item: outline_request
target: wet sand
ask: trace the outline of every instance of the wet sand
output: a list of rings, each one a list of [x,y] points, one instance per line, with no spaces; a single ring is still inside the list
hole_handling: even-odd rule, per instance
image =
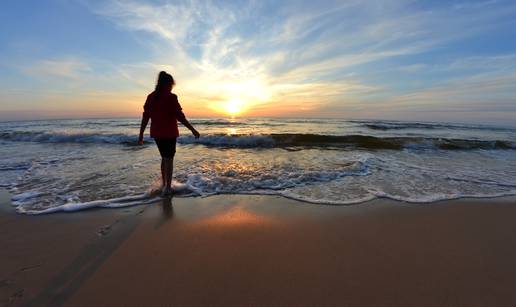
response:
[[[85,279],[93,273],[103,261],[109,257],[112,253],[127,237],[128,233],[134,229],[138,222],[137,217],[144,207],[136,207],[125,210],[93,210],[81,212],[74,214],[56,214],[40,216],[29,216],[16,213],[10,202],[10,196],[6,191],[0,189],[0,240],[2,248],[0,250],[0,306],[18,306],[22,305],[45,306],[55,306],[63,302],[72,293],[80,287]]]
[[[181,199],[122,210],[101,210],[33,217],[17,215],[12,209],[0,210],[0,235],[3,247],[0,256],[2,304],[10,305],[67,306],[176,306],[293,305],[302,306],[325,305],[354,306],[514,306],[516,301],[516,202],[514,198],[451,201],[421,205],[379,200],[356,206],[324,206],[308,204],[273,196],[217,196],[206,198]]]

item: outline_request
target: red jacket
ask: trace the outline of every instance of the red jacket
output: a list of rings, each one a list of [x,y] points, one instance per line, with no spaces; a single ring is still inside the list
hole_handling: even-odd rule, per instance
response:
[[[151,119],[151,123],[150,134],[152,138],[177,138],[179,135],[177,121],[183,121],[185,117],[176,95],[170,92],[165,92],[159,93],[156,98],[156,92],[153,92],[148,95],[145,103],[143,116]]]

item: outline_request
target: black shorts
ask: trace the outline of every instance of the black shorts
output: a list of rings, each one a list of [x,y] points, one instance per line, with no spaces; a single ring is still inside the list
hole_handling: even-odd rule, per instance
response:
[[[163,139],[159,138],[161,139],[155,139],[155,141],[158,147],[160,154],[162,158],[173,158],[175,154],[176,150],[176,138],[171,138]]]

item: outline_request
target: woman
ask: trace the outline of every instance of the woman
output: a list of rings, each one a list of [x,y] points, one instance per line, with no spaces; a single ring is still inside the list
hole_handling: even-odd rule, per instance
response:
[[[144,132],[150,118],[151,120],[150,136],[155,140],[162,158],[161,166],[162,182],[162,196],[167,196],[173,193],[171,186],[173,170],[173,160],[176,150],[176,140],[179,135],[177,121],[179,121],[190,130],[195,137],[199,138],[200,134],[188,121],[182,111],[176,95],[171,92],[175,82],[171,75],[161,70],[158,76],[157,84],[154,91],[147,97],[142,118],[138,144],[142,145]]]

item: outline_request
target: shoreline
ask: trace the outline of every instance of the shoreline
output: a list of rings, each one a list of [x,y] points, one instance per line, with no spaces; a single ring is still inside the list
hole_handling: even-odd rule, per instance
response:
[[[7,248],[0,251],[0,304],[8,306],[31,305],[63,305],[67,306],[122,305],[294,305],[431,306],[484,306],[488,305],[507,306],[516,299],[516,265],[512,264],[516,253],[515,196],[489,199],[463,199],[438,202],[422,206],[384,199],[378,199],[357,205],[347,206],[314,205],[277,196],[235,195],[219,195],[203,198],[174,198],[171,205],[164,202],[112,210],[93,209],[74,213],[58,213],[35,217],[16,213],[14,209],[0,210],[0,237]],[[0,193],[0,203],[3,208],[10,206],[5,191]]]
[[[326,206],[335,207],[343,207],[367,205],[373,204],[379,202],[389,202],[413,206],[436,205],[441,203],[456,202],[496,201],[507,202],[516,201],[516,194],[506,194],[494,196],[465,196],[427,201],[414,201],[397,199],[386,196],[374,196],[370,199],[359,200],[346,203],[319,202],[307,200],[280,194],[265,194],[249,192],[250,193],[223,193],[204,196],[188,196],[184,197],[180,196],[175,197],[175,199],[189,199],[219,197],[278,197],[290,201],[298,202],[303,204],[326,207]],[[52,210],[61,206],[46,208],[42,213],[29,211],[27,212],[17,212],[16,206],[11,206],[16,214],[28,215],[30,216],[77,213],[92,210],[99,210],[103,209],[112,210],[119,210],[146,205],[151,205],[155,203],[159,203],[161,198],[150,195],[141,194],[119,198],[103,199],[79,203],[69,203],[64,205],[68,209],[58,210]],[[7,202],[11,203],[11,196],[8,197],[4,195],[11,194],[4,188],[0,188],[0,205]],[[125,206],[116,207],[103,207],[99,205],[90,205],[90,203],[98,203],[105,204],[114,203],[123,205],[125,201],[129,204]],[[71,209],[70,205],[75,205],[81,207],[78,209]],[[128,200],[121,200],[126,197]]]

